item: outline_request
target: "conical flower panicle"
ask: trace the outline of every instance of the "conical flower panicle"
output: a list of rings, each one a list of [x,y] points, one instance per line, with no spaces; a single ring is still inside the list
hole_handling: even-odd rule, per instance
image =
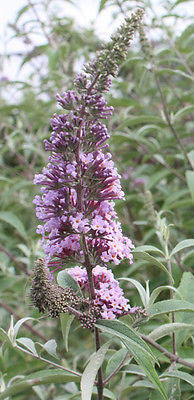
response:
[[[45,150],[51,152],[47,166],[43,169],[42,173],[35,176],[35,184],[41,185],[42,197],[36,196],[33,202],[36,204],[37,216],[44,225],[39,225],[37,230],[42,236],[42,241],[47,263],[58,259],[62,262],[71,260],[84,264],[85,259],[82,239],[84,235],[91,266],[113,261],[117,266],[124,257],[132,261],[131,249],[133,246],[129,238],[123,236],[120,224],[117,220],[117,216],[114,210],[114,199],[121,199],[124,195],[120,183],[120,177],[109,152],[104,153],[103,149],[109,147],[106,142],[109,137],[106,126],[99,120],[109,118],[114,109],[108,106],[101,93],[109,90],[111,82],[109,75],[116,76],[119,63],[126,57],[127,51],[135,31],[140,24],[143,12],[139,9],[136,14],[126,20],[112,40],[107,49],[98,52],[96,59],[84,66],[85,73],[78,74],[74,83],[75,88],[57,96],[58,103],[65,109],[70,111],[66,114],[54,114],[51,123],[53,129],[50,140],[45,140]]]

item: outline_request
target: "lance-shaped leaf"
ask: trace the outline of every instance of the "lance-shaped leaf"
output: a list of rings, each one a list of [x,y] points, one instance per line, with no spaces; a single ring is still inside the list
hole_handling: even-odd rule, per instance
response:
[[[170,255],[170,258],[177,253],[182,250],[189,247],[194,246],[194,239],[186,239],[188,240],[184,240],[177,244],[173,250],[172,251]]]
[[[119,278],[119,280],[123,280],[128,282],[134,285],[138,291],[141,299],[144,306],[145,308],[148,300],[148,296],[145,289],[144,288],[137,280],[129,278]]]
[[[186,301],[180,300],[163,300],[165,301],[161,301],[154,304],[152,306],[148,308],[148,312],[150,317],[151,318],[164,314],[172,312],[185,311],[190,311],[194,312],[194,304],[190,303]]]
[[[143,369],[149,379],[159,391],[164,399],[167,400],[167,397],[163,386],[160,381],[153,364],[153,356],[150,349],[146,344],[134,330],[123,323],[119,321],[113,320],[112,321],[106,320],[99,320],[96,325],[100,329],[107,333],[109,333],[113,336],[117,336],[124,344],[133,356],[137,362]]]
[[[155,265],[161,269],[168,274],[168,275],[172,280],[173,282],[173,278],[172,277],[165,266],[156,258],[152,256],[146,252],[142,251],[137,251],[135,250],[137,249],[133,250],[133,254],[135,258],[144,260],[149,262],[150,264]]]
[[[82,400],[91,400],[92,393],[95,379],[96,376],[98,371],[102,364],[106,353],[109,347],[110,343],[109,341],[102,346],[100,348],[91,358],[84,371],[81,380],[81,388]]]
[[[183,329],[182,330],[194,331],[194,325],[191,324],[181,323],[176,322],[178,323],[174,323],[166,324],[162,325],[155,329],[149,334],[149,338],[150,338],[156,341],[157,340],[165,336],[170,334],[175,331]]]
[[[168,290],[172,290],[176,292],[177,292],[177,293],[181,298],[181,295],[177,289],[172,286],[168,285],[164,285],[166,286],[160,286],[153,290],[153,291],[150,296],[149,301],[148,307],[149,305],[149,307],[154,303],[156,299],[162,291],[168,289]]]
[[[16,383],[13,384],[7,388],[1,393],[0,394],[0,400],[6,399],[8,397],[14,395],[14,396],[19,393],[26,393],[27,390],[32,388],[33,386],[50,383],[57,383],[74,382],[78,382],[80,379],[80,377],[76,375],[66,372],[62,371],[59,369],[54,369],[50,370],[41,370],[29,375],[24,379],[22,379]]]
[[[65,348],[67,352],[68,350],[68,338],[71,325],[75,317],[73,316],[75,315],[71,315],[68,313],[64,313],[66,314],[60,314],[61,327],[62,331],[63,338],[65,343]]]
[[[0,220],[4,221],[9,224],[13,226],[17,231],[20,235],[21,236],[26,240],[27,240],[27,234],[24,226],[20,219],[14,214],[11,212],[4,211],[0,212]]]
[[[163,374],[162,373],[162,377],[175,377],[183,380],[187,382],[193,386],[194,386],[194,377],[188,373],[182,372],[183,371],[174,370]]]

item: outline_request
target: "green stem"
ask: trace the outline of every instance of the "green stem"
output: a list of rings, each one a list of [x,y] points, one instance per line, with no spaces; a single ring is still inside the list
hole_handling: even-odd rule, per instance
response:
[[[175,332],[173,332],[172,335],[172,341],[173,351],[173,355],[176,355],[176,351],[175,336]],[[171,276],[172,276],[172,272],[171,263],[170,259],[167,259],[167,262],[168,270],[170,274],[170,276]],[[174,294],[173,289],[170,289],[170,295],[171,299],[174,299]],[[175,321],[175,314],[176,313],[172,312],[172,323],[176,322]],[[173,287],[173,282],[171,277],[169,279],[169,281],[171,286]],[[176,361],[175,362],[176,364]]]
[[[85,236],[84,234],[82,237],[83,248],[85,259],[85,264],[87,272],[89,288],[89,296],[91,300],[94,300],[96,296],[95,293],[94,282],[92,272],[92,266],[90,261],[89,252]],[[98,373],[97,389],[98,391],[98,400],[103,400],[103,383],[102,368],[99,368]],[[97,352],[100,348],[100,340],[99,329],[95,327],[94,331],[95,337],[96,350]]]

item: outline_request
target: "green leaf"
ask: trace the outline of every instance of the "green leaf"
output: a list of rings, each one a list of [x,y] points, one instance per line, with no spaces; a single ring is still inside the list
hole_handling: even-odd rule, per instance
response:
[[[59,285],[65,289],[67,288],[71,288],[72,289],[74,293],[76,293],[81,296],[83,297],[80,287],[75,279],[68,273],[64,270],[62,271],[60,271],[57,276],[57,281]]]
[[[150,348],[135,330],[129,326],[118,320],[98,320],[96,324],[97,327],[115,336],[119,337],[120,340],[123,340],[128,341],[133,344],[133,343],[140,348],[152,359],[156,362],[158,362],[157,361]]]
[[[119,278],[119,280],[123,280],[131,283],[135,286],[139,293],[141,299],[144,306],[145,308],[146,306],[148,301],[148,297],[146,292],[144,288],[137,280],[129,278]]]
[[[149,307],[154,303],[156,299],[162,291],[168,289],[168,290],[172,290],[178,293],[181,298],[179,291],[175,288],[174,287],[169,285],[164,285],[166,286],[162,286],[155,288],[157,289],[154,289],[150,296],[149,303]]]
[[[17,14],[17,16],[15,22],[17,23],[19,19],[30,7],[30,6],[28,3],[27,5],[21,8]]]
[[[119,321],[114,320],[110,321],[106,320],[100,320],[96,325],[97,327],[106,332],[111,334],[111,335],[119,337],[133,356],[137,362],[143,369],[149,379],[159,391],[162,395],[165,400],[167,400],[167,396],[155,370],[152,360],[152,356],[150,348],[146,344],[137,334],[134,330],[130,328],[126,325]]]
[[[3,341],[10,341],[9,337],[6,331],[2,328],[0,328],[0,336]]]
[[[115,370],[125,357],[127,353],[127,352],[126,348],[122,348],[118,350],[110,357],[110,358],[107,364],[106,371],[106,376],[109,376]]]
[[[163,384],[166,391],[167,395],[170,400],[181,400],[180,381],[179,379],[171,377],[172,378],[166,379],[164,379]],[[153,390],[150,395],[149,400],[161,400],[161,397],[158,392],[155,391],[157,390]]]
[[[194,170],[194,150],[191,150],[188,154],[188,156]]]
[[[189,1],[187,0],[178,0],[176,1],[175,2],[175,3],[171,5],[170,10],[171,11],[177,6],[182,3],[187,2]]]
[[[14,396],[19,393],[24,393],[27,391],[26,390],[30,389],[34,386],[43,384],[52,383],[78,382],[80,379],[80,377],[63,371],[60,370],[62,369],[53,369],[51,370],[41,370],[29,375],[24,379],[21,379],[20,382],[15,383],[10,386],[3,391],[0,395],[0,400],[6,399],[8,397],[14,395]]]
[[[57,348],[57,344],[55,340],[53,339],[51,339],[44,344],[38,343],[45,351],[53,357],[59,359],[59,355],[58,357],[56,350]]]
[[[188,170],[187,172],[186,170],[186,178],[188,187],[190,191],[191,197],[194,203],[194,171],[192,171]]]
[[[140,103],[132,98],[116,98],[110,97],[109,100],[108,104],[114,107],[114,108],[121,107],[128,107],[133,106],[137,108],[138,107],[142,107]]]
[[[36,350],[34,342],[29,338],[25,337],[22,337],[17,339],[17,343],[18,343],[27,348],[30,352],[36,356],[38,356],[38,354]]]
[[[177,244],[173,250],[172,251],[170,255],[170,258],[180,251],[184,249],[189,247],[194,246],[194,239],[188,239],[184,240]]]
[[[148,181],[146,185],[146,190],[150,190],[151,189],[168,175],[171,173],[168,169],[161,169],[161,170],[151,175],[151,176]]]
[[[0,220],[4,221],[9,224],[13,226],[22,237],[26,240],[27,240],[27,234],[23,224],[17,216],[11,212],[3,211],[1,212],[0,213]]]
[[[104,7],[105,5],[108,0],[101,0],[100,3],[98,13],[100,13]]]
[[[161,377],[175,377],[185,381],[193,386],[194,386],[194,377],[188,373],[176,370],[173,370],[173,371],[162,374]]]
[[[180,330],[185,330],[194,331],[194,325],[190,324],[182,323],[169,323],[171,324],[166,324],[162,325],[155,329],[150,333],[148,337],[156,341],[161,338],[175,331]]]
[[[163,210],[170,209],[170,205],[174,203],[176,199],[177,200],[178,200],[182,197],[187,197],[189,193],[188,189],[181,189],[177,191],[176,191],[171,194],[169,194],[164,203],[162,208]]]
[[[69,313],[64,313],[66,314],[60,314],[60,318],[62,333],[65,344],[65,348],[68,353],[68,338],[71,325],[75,317],[74,315],[70,315]]]
[[[142,259],[150,262],[148,264],[155,265],[161,269],[165,272],[167,273],[167,275],[172,279],[173,283],[174,281],[172,277],[166,267],[157,259],[146,252],[136,250],[135,248],[133,251],[133,253],[134,257],[138,259]]]
[[[157,116],[153,115],[140,115],[140,116],[128,118],[117,127],[117,131],[121,130],[127,126],[130,127],[144,123],[157,123],[161,125],[162,126],[166,126],[166,125],[165,121],[161,118]]]
[[[178,111],[178,112],[174,114],[173,120],[175,121],[180,118],[188,114],[194,110],[194,105],[189,105],[185,107],[184,107]]]
[[[163,133],[163,130],[157,125],[151,124],[147,124],[149,125],[145,125],[137,130],[136,135],[145,135],[146,133],[150,134],[150,132],[155,131],[153,132],[158,132],[158,131],[162,133]]]
[[[184,301],[188,301],[194,305],[194,275],[189,272],[184,272],[181,279],[178,289]],[[180,323],[187,323],[194,324],[194,314],[190,312],[185,312],[183,313],[176,313],[175,318],[175,322]],[[180,347],[185,340],[187,340],[190,335],[188,331],[188,330],[183,331],[183,330],[179,332],[177,332],[175,340],[176,346],[176,348],[180,348]],[[175,295],[175,301],[177,296],[178,295]]]
[[[194,312],[194,304],[192,304],[186,301],[178,300],[163,300],[165,301],[161,301],[154,304],[150,307],[149,306],[147,311],[148,311],[150,318],[156,317],[160,315],[172,312],[185,311],[190,311]]]
[[[186,78],[192,81],[194,80],[192,76],[180,70],[176,69],[163,68],[159,70],[158,69],[158,74],[162,74],[165,73],[179,75],[182,77]]]
[[[164,257],[165,257],[165,256],[164,252],[160,249],[157,248],[157,247],[149,245],[144,245],[136,247],[135,248],[136,251],[150,252],[157,253]]]
[[[35,320],[35,318],[31,317],[25,317],[21,319],[17,321],[17,322],[14,327],[14,335],[16,339],[19,330],[22,324],[29,320]]]
[[[108,342],[103,345],[100,348],[91,358],[82,375],[81,382],[81,388],[82,400],[91,400],[92,393],[96,375],[103,362],[105,356],[108,349],[110,345],[110,342]]]
[[[143,372],[142,368],[135,364],[132,364],[122,367],[121,371],[123,372],[124,371],[127,373],[133,374],[145,377],[146,376],[144,370]]]

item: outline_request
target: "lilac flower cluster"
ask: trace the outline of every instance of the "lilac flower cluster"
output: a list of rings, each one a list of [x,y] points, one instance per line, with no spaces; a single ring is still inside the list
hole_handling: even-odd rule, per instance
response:
[[[69,90],[61,95],[57,94],[57,100],[62,107],[67,110],[67,114],[54,115],[51,120],[52,130],[50,140],[44,141],[46,151],[51,151],[48,164],[41,173],[35,176],[34,183],[42,186],[42,197],[36,196],[34,200],[37,216],[44,224],[38,226],[37,232],[42,235],[42,244],[44,249],[46,263],[61,266],[66,262],[71,260],[92,269],[99,264],[113,262],[117,265],[125,258],[132,262],[131,250],[134,246],[129,238],[123,236],[120,223],[114,210],[114,200],[123,198],[124,194],[121,188],[119,175],[110,154],[105,149],[109,146],[105,143],[109,136],[106,127],[100,120],[109,118],[113,111],[113,107],[109,107],[102,94],[109,90],[111,84],[110,75],[117,76],[118,64],[126,58],[127,51],[135,32],[141,23],[143,14],[142,10],[138,10],[131,18],[126,18],[124,23],[113,37],[107,48],[98,52],[96,59],[84,66],[84,73],[78,74],[74,82],[74,90]]]
[[[58,100],[63,107],[72,108],[76,102],[76,110],[71,111],[69,115],[55,115],[51,121],[53,131],[49,141],[45,139],[45,149],[52,152],[47,167],[43,169],[42,173],[35,176],[34,183],[42,186],[42,197],[36,195],[35,200],[37,217],[45,224],[38,226],[37,232],[42,235],[42,241],[47,263],[54,257],[63,260],[75,260],[84,265],[84,254],[81,241],[82,235],[85,235],[87,246],[90,256],[91,265],[94,266],[102,262],[106,263],[112,261],[117,265],[125,257],[132,263],[131,249],[133,246],[130,239],[122,235],[121,225],[117,220],[113,199],[122,199],[124,195],[120,183],[120,176],[109,153],[103,153],[102,148],[109,146],[103,144],[109,137],[106,126],[94,117],[105,118],[112,112],[112,108],[107,106],[101,95],[97,95],[91,89],[89,94],[80,94],[69,90],[62,98],[58,95]],[[90,84],[85,80],[86,87]]]
[[[92,271],[96,297],[93,301],[95,305],[100,307],[101,313],[101,318],[108,319],[114,319],[122,316],[127,313],[134,313],[136,308],[130,308],[128,301],[123,295],[123,290],[119,286],[118,280],[115,280],[113,273],[105,267],[97,265]],[[66,270],[77,282],[82,290],[84,297],[87,297],[88,289],[89,289],[88,282],[87,269],[77,266]]]

